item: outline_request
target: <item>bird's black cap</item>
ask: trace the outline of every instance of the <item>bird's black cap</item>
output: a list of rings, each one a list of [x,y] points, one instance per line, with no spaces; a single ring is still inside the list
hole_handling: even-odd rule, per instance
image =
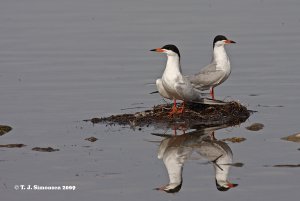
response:
[[[217,35],[214,39],[213,43],[213,47],[215,47],[215,44],[219,41],[225,41],[225,44],[237,43],[235,41],[229,40],[224,36],[222,35]]]
[[[217,189],[220,191],[227,191],[231,188],[229,187],[220,186],[217,181],[218,180],[215,180]],[[238,184],[232,184],[234,188],[235,187],[239,185]]]
[[[221,35],[217,35],[214,39],[213,44],[217,43],[216,42],[224,40],[228,40],[225,36]]]
[[[169,44],[164,46],[160,49],[163,49],[170,50],[178,54],[179,58],[180,57],[180,53],[178,48],[174,45],[173,44]]]
[[[167,193],[176,193],[180,191],[182,186],[182,181],[179,185],[172,189],[164,190],[163,191]],[[153,190],[160,190],[160,188],[156,188]]]

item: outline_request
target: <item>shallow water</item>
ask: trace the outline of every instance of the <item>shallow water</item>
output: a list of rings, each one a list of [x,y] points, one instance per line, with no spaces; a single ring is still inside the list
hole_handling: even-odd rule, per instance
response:
[[[187,200],[199,199],[208,200],[232,200],[238,198],[242,200],[296,200],[299,196],[299,168],[271,167],[280,164],[299,164],[299,144],[285,141],[279,138],[299,132],[299,121],[300,31],[299,0],[258,0],[245,3],[235,0],[223,1],[217,0],[201,2],[190,0],[183,1],[173,0],[159,1],[115,0],[109,1],[81,0],[28,0],[24,1],[6,0],[0,2],[0,124],[13,126],[12,131],[0,137],[1,144],[22,143],[28,145],[23,148],[0,148],[0,192],[3,200],[40,200],[41,196],[46,200],[62,199],[64,195],[70,200],[96,199],[101,200]],[[162,161],[157,158],[157,151],[161,138],[150,134],[164,132],[150,127],[134,131],[127,127],[94,125],[81,121],[92,117],[139,111],[144,109],[121,110],[133,107],[150,107],[163,102],[158,95],[148,95],[156,88],[151,84],[161,75],[165,58],[148,50],[170,43],[176,44],[181,51],[183,72],[187,74],[195,73],[210,61],[212,40],[216,34],[223,34],[238,43],[227,47],[232,63],[232,73],[229,79],[215,90],[217,97],[238,100],[250,109],[258,111],[250,117],[248,121],[239,126],[216,131],[216,138],[244,137],[248,140],[241,143],[228,143],[233,153],[233,162],[243,163],[244,167],[232,167],[228,178],[240,186],[225,192],[217,191],[214,181],[214,174],[211,164],[189,159],[185,164],[183,172],[184,181],[180,192],[174,195],[152,190],[168,182],[168,176]],[[54,191],[14,190],[15,185],[76,185],[76,191]],[[262,123],[266,126],[257,133],[244,128],[255,122]],[[32,151],[32,147],[49,147],[61,150],[50,153]],[[91,136],[98,137],[98,141],[92,143],[83,139]]]

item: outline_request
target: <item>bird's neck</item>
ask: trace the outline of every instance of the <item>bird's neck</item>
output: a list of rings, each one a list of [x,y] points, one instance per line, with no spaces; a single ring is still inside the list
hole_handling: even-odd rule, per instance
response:
[[[215,177],[216,179],[219,183],[227,181],[228,176],[229,172],[231,166],[229,164],[233,163],[232,162],[232,155],[228,154],[230,155],[225,155],[216,161],[216,164],[214,164],[215,173]]]
[[[178,184],[182,183],[182,172],[184,164],[187,159],[190,155],[191,154],[191,150],[190,149],[182,150],[182,152],[178,154],[179,148],[171,148],[165,154],[163,160],[167,170],[169,177],[169,184],[175,184],[180,185]]]
[[[168,56],[167,58],[167,62],[166,67],[164,73],[165,75],[172,76],[176,76],[181,75],[182,71],[181,69],[180,60],[179,56]]]
[[[229,169],[229,165],[219,165],[219,167],[215,167],[215,174],[216,180],[220,182],[222,181],[226,181],[228,177],[230,167]],[[221,167],[222,169],[222,170],[220,169]]]
[[[230,71],[230,63],[229,58],[227,54],[224,46],[215,46],[214,48],[213,55],[213,59],[216,64],[216,66],[217,70],[221,70]]]
[[[178,165],[177,163],[177,166],[172,168],[170,168],[168,169],[169,179],[170,180],[169,183],[172,184],[180,184],[182,181],[182,173],[183,165]]]

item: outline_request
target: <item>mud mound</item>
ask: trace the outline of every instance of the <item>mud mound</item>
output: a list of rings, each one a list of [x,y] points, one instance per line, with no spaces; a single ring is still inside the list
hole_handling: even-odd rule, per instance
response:
[[[245,121],[250,115],[250,111],[248,111],[246,107],[237,102],[232,101],[225,105],[214,105],[192,104],[188,104],[183,114],[179,114],[172,117],[168,115],[171,109],[172,105],[170,104],[164,104],[155,106],[150,110],[139,112],[132,114],[127,114],[113,115],[108,117],[94,118],[84,121],[89,121],[93,123],[93,124],[104,123],[108,125],[128,125],[132,127],[142,127],[146,126],[163,127],[171,127],[175,124],[181,123],[185,125],[185,127],[193,128],[194,126],[203,125],[221,125],[219,124],[235,125],[239,124]]]

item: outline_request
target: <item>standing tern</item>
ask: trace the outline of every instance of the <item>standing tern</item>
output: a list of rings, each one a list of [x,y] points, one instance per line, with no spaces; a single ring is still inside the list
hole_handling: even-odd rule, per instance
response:
[[[151,51],[153,51],[161,53],[165,53],[167,56],[167,62],[162,78],[156,80],[156,84],[159,94],[165,98],[173,100],[174,102],[171,112],[168,114],[171,116],[177,114],[183,113],[185,104],[185,102],[193,102],[205,104],[217,104],[221,105],[225,104],[225,102],[212,100],[213,99],[202,98],[199,90],[193,87],[190,81],[187,77],[183,76],[180,63],[180,53],[177,47],[174,45],[169,44],[164,46],[161,48],[152,49]],[[183,100],[182,106],[179,110],[176,105],[176,100]]]
[[[225,49],[224,45],[228,44],[237,43],[235,42],[227,39],[225,36],[221,35],[217,35],[214,39],[213,44],[213,55],[212,62],[201,70],[200,72],[194,75],[188,76],[189,79],[193,86],[194,87],[199,90],[206,90],[210,89],[210,93],[213,100],[214,98],[214,87],[215,87],[223,83],[229,76],[231,72],[230,61]]]

